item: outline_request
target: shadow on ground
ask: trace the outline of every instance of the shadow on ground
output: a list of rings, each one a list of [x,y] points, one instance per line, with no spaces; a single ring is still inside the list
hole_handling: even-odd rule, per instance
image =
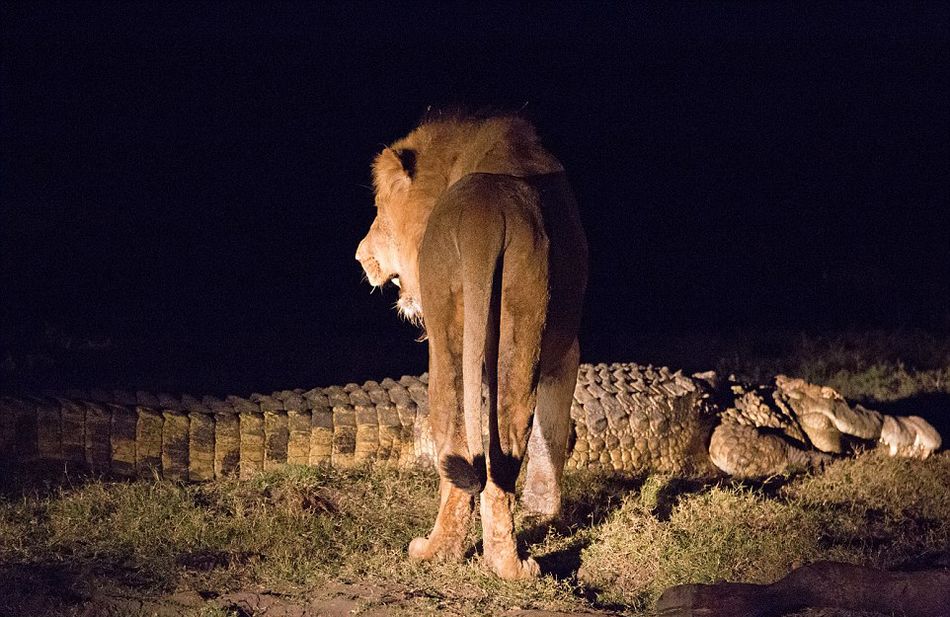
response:
[[[553,527],[556,532],[569,540],[565,547],[537,558],[543,574],[550,575],[560,579],[575,579],[581,564],[581,553],[591,543],[590,534],[580,533],[582,529],[599,526],[631,496],[640,499],[644,507],[661,520],[667,520],[678,501],[690,495],[700,493],[722,482],[721,478],[688,478],[642,475],[638,476],[603,476],[584,486],[586,490],[571,492],[565,496],[561,518],[553,523],[539,522],[528,526],[518,535],[519,543],[533,545],[542,542]]]
[[[75,571],[67,564],[15,563],[0,565],[0,615],[40,615],[53,614],[68,607],[89,601],[93,591],[89,574]]]

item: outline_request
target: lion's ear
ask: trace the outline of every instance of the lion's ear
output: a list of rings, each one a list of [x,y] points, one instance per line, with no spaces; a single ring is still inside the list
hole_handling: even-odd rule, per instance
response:
[[[411,180],[416,172],[416,151],[408,148],[400,148],[398,151],[391,148],[386,148],[376,157],[376,161],[373,165],[373,169],[378,179],[393,181],[399,179]]]
[[[410,180],[414,179],[416,168],[416,151],[411,149],[400,149],[398,150],[393,150],[399,160],[403,170]]]
[[[373,166],[373,175],[377,191],[387,194],[406,187],[410,184],[415,173],[416,154],[414,150],[408,149],[395,150],[387,147],[377,156]]]

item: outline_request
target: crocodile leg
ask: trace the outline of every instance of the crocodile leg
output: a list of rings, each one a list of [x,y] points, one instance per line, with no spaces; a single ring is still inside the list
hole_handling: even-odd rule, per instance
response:
[[[709,448],[710,456],[714,464],[724,472],[733,476],[743,478],[763,477],[797,471],[807,471],[818,469],[832,458],[828,454],[803,449],[796,446],[783,436],[767,429],[727,422],[719,425],[713,432]]]

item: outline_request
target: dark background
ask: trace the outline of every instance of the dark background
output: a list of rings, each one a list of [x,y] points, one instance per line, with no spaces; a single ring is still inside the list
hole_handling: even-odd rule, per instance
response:
[[[353,255],[374,214],[368,165],[381,146],[406,134],[431,104],[522,109],[570,172],[589,237],[592,273],[582,337],[586,361],[687,359],[691,351],[655,343],[772,329],[815,332],[845,329],[921,327],[944,331],[950,323],[950,242],[946,223],[950,178],[947,3],[719,3],[540,6],[516,3],[170,3],[3,3],[2,10],[2,220],[2,375],[7,385],[94,385],[242,393],[422,372],[426,350],[391,310],[395,292],[371,295]]]

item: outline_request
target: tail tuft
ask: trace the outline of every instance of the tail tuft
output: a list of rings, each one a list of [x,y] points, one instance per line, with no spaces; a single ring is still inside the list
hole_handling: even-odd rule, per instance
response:
[[[491,480],[505,492],[514,493],[517,479],[520,472],[522,460],[510,454],[498,453],[492,459]]]
[[[464,457],[457,455],[447,455],[442,462],[442,469],[444,474],[455,486],[472,495],[477,495],[483,490],[486,482],[486,470],[484,457],[479,455],[470,464]]]

